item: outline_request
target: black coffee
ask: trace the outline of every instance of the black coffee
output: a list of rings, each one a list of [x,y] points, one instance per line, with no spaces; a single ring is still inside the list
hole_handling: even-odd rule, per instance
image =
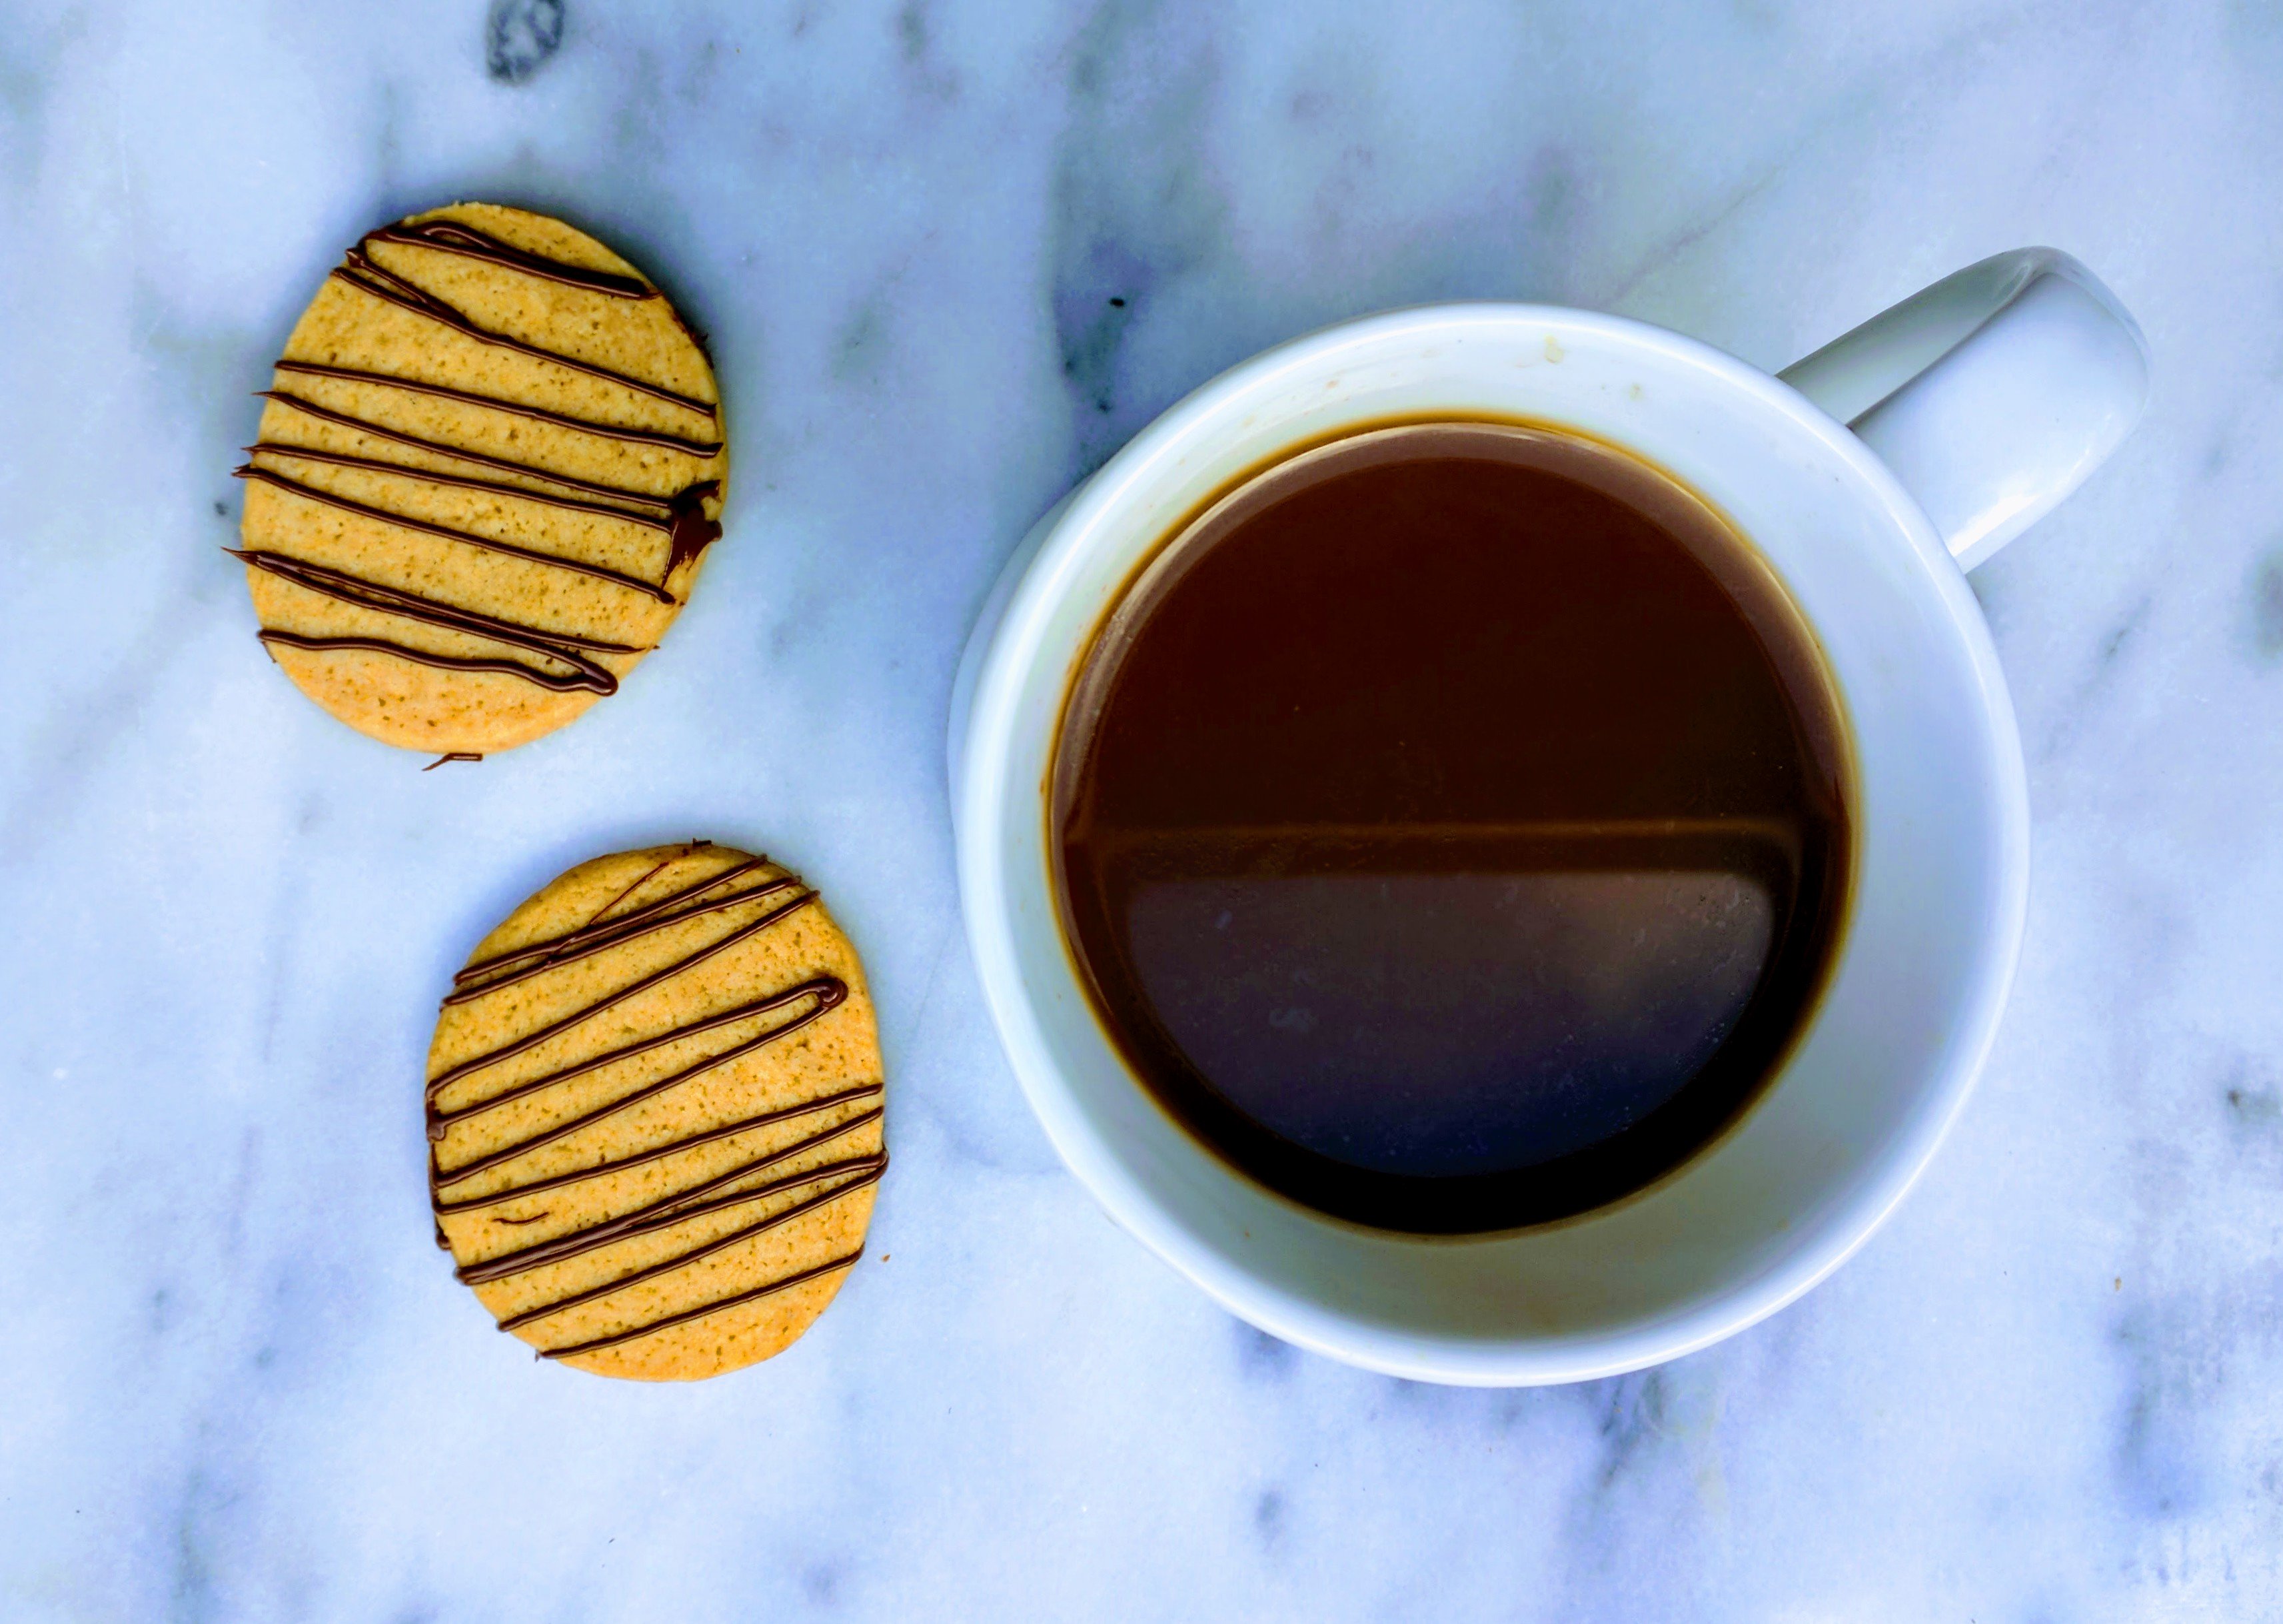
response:
[[[1157,552],[1103,629],[1068,700],[1057,753],[1053,813],[1064,924],[1102,1020],[1136,1074],[1187,1129],[1260,1183],[1326,1214],[1396,1231],[1455,1234],[1512,1228],[1583,1212],[1638,1190],[1682,1162],[1742,1113],[1804,1024],[1841,933],[1850,865],[1846,743],[1835,691],[1810,632],[1767,565],[1717,513],[1659,472],[1597,442],[1504,425],[1431,424],[1364,433],[1292,459],[1239,487]]]

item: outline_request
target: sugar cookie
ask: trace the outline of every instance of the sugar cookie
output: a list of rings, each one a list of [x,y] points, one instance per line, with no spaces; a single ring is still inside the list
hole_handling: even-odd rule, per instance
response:
[[[521,905],[478,946],[444,1002],[430,1052],[425,1096],[437,1240],[498,1323],[551,1358],[600,1374],[658,1380],[705,1378],[772,1356],[803,1334],[861,1257],[877,1183],[884,1170],[882,1063],[858,956],[811,888],[768,860],[701,842],[606,856],[570,870]]]
[[[463,757],[508,749],[565,724],[606,695],[658,641],[688,595],[721,513],[728,464],[715,380],[704,349],[655,285],[595,239],[549,218],[491,205],[457,204],[369,232],[327,277],[285,345],[246,465],[241,550],[264,644],[297,686],[341,721],[391,745]]]

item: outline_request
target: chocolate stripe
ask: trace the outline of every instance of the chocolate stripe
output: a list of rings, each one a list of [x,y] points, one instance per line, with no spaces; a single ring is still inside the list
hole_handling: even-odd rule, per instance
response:
[[[256,391],[258,396],[286,406],[295,411],[363,434],[498,472],[515,473],[592,495],[670,510],[672,499],[557,473],[534,465],[525,464],[414,435],[323,406],[281,390]],[[718,481],[706,480],[688,488],[703,496],[718,488]]]
[[[601,581],[636,591],[670,606],[679,602],[660,586],[602,566],[538,551],[486,536],[366,504],[297,481],[250,463],[234,471],[234,477],[263,482],[299,496],[386,524]]]
[[[713,418],[716,413],[713,404],[631,376],[481,327],[455,307],[427,290],[377,263],[359,249],[351,249],[346,265],[331,271],[331,276],[386,302],[448,327],[480,343],[517,352],[635,392]]]
[[[431,1141],[441,1141],[445,1129],[549,1088],[682,1040],[765,1015],[806,997],[817,997],[820,1006],[799,1019],[704,1059],[669,1078],[612,1105],[616,1111],[666,1086],[717,1067],[798,1027],[844,1001],[846,988],[837,978],[821,976],[784,991],[687,1025],[672,1027],[528,1081],[454,1111],[430,1110],[428,1119]],[[448,1182],[457,1182],[466,1175],[466,1164],[452,1169]]]
[[[592,926],[563,940],[565,944],[536,962],[479,985],[464,987],[445,996],[444,1007],[472,1002],[496,990],[517,984],[563,964],[575,963],[619,943],[734,906],[743,902],[791,888],[800,882],[791,875],[659,918],[646,917],[650,910],[598,929]]]
[[[715,1253],[824,1207],[844,1196],[878,1183],[887,1161],[884,1154],[878,1166],[822,1194],[802,1201],[773,1216],[741,1228],[708,1243],[592,1288],[500,1320],[497,1328],[505,1332],[608,1296],[662,1275],[675,1272]],[[643,1333],[680,1322],[681,1316],[670,1316],[643,1327]],[[713,1306],[709,1312],[729,1305],[732,1298]]]
[[[244,449],[248,455],[296,459],[401,477],[421,483],[475,490],[637,525],[662,533],[671,532],[669,519],[604,504],[531,490],[526,488],[452,474],[318,449],[262,441]]]
[[[576,266],[518,248],[464,223],[452,220],[432,220],[409,226],[401,224],[381,227],[365,235],[364,243],[383,242],[425,248],[480,261],[566,285],[617,298],[640,301],[660,297],[658,291],[638,278]]]
[[[591,929],[599,925],[604,917],[625,900],[675,862],[678,856],[693,855],[698,847],[694,846],[682,852],[660,860],[590,916],[582,929]],[[456,987],[465,979],[464,970],[454,976]]]
[[[727,880],[770,865],[768,856],[753,856],[719,871],[693,886],[685,886],[605,923],[603,917],[673,865],[709,848],[713,840],[701,840],[646,868],[642,878],[602,906],[577,930],[566,930],[562,936],[543,936],[542,940],[468,964],[452,972],[452,985],[459,987],[501,966],[538,957],[551,957],[560,949],[583,942],[606,930],[617,930],[703,894]]]
[[[450,1068],[430,1081],[425,1096],[432,1102],[448,1085],[521,1054],[692,968],[771,926],[816,897],[812,890],[752,922],[727,933],[711,944],[636,981],[599,1001],[496,1049]]]
[[[554,1238],[456,1269],[454,1277],[469,1285],[486,1284],[569,1260],[594,1251],[851,1173],[877,1170],[884,1165],[885,1156],[877,1152],[833,1162],[710,1200],[702,1198],[711,1192],[796,1155],[813,1145],[804,1144],[742,1167],[690,1190]]]
[[[783,1277],[757,1288],[651,1322],[625,1331],[558,1348],[537,1350],[536,1359],[564,1359],[608,1349],[799,1285],[817,1277],[844,1269],[862,1260],[861,1247],[858,1251]]]
[[[433,623],[520,645],[526,642],[550,652],[554,646],[609,653],[633,654],[652,652],[648,648],[546,630],[446,604],[294,557],[260,550],[223,549],[227,553],[252,566],[294,580],[296,583],[361,606],[415,618],[414,610],[440,617]]]
[[[675,451],[706,459],[721,453],[721,442],[694,441],[663,433],[606,424],[554,412],[511,400],[486,395],[394,375],[280,358],[273,364],[277,371],[342,381],[359,382],[428,395],[498,411],[588,434]]]
[[[312,652],[357,651],[380,653],[434,668],[461,672],[509,675],[554,692],[591,691],[604,698],[615,690],[615,677],[606,688],[585,672],[568,677],[558,677],[508,660],[448,656],[383,639],[360,636],[313,637],[274,629],[263,629],[256,636],[264,645],[277,644]]]
[[[566,948],[576,947],[595,937],[654,917],[767,863],[766,856],[752,857],[727,867],[696,884],[673,893],[619,918],[604,921],[604,916],[676,861],[693,855],[703,847],[695,847],[655,864],[592,917],[587,924],[558,936],[543,939],[519,949],[473,962],[454,973],[456,986],[532,956],[552,956]]]
[[[836,998],[753,1040],[696,1064],[589,1112],[446,1172],[432,1163],[432,1189],[454,1184],[495,1168],[548,1144],[556,1143],[791,1034],[819,1019],[839,1001]],[[787,1115],[809,1114],[809,1108],[789,1110]],[[438,1130],[431,1125],[432,1141]],[[562,1081],[560,1074],[549,1081]]]
[[[223,550],[242,562],[336,601],[522,649],[569,666],[587,677],[595,692],[604,695],[616,691],[617,678],[608,668],[584,656],[580,651],[627,654],[647,652],[633,646],[551,632],[450,605],[286,555],[261,550]]]
[[[642,921],[768,863],[767,857],[752,857],[721,871],[699,883],[671,894],[619,918],[604,923],[601,917],[677,859],[690,857],[709,842],[702,844],[655,865],[604,906],[587,925],[568,933],[472,963],[454,974],[455,985],[460,985],[497,968],[535,956],[552,956],[557,950],[588,941],[595,934]]]
[[[728,1124],[627,1157],[458,1202],[432,1202],[433,1211],[440,1215],[455,1215],[584,1182],[697,1148],[764,1127],[876,1096],[884,1091],[884,1084],[873,1083],[821,1097]],[[818,1138],[828,1137],[881,1118],[884,1113],[877,1108],[848,1120]],[[431,1166],[432,1192],[473,1175],[456,1172],[440,1179]]]

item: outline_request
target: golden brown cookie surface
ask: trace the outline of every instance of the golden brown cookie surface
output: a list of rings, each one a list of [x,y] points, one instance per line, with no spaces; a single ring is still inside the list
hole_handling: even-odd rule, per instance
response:
[[[872,1010],[856,955],[812,890],[782,867],[729,848],[700,843],[620,854],[573,868],[525,902],[479,945],[444,1003],[429,1056],[426,1104],[437,1237],[499,1323],[550,1357],[596,1373],[644,1379],[702,1378],[771,1356],[803,1334],[861,1256],[877,1179],[883,1175],[883,1075]]]
[[[690,589],[721,512],[727,461],[714,377],[704,351],[658,290],[600,243],[552,219],[494,206],[461,203],[370,232],[328,277],[287,340],[246,465],[242,553],[264,644],[297,685],[338,718],[385,742],[437,753],[503,751],[565,724],[610,692],[663,635]]]

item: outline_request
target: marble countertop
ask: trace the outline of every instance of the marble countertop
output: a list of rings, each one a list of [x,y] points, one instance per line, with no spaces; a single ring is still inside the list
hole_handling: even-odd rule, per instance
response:
[[[804,0],[682,6],[525,1],[491,50],[482,0],[351,7],[19,0],[0,42],[0,392],[14,677],[0,720],[0,1069],[12,1134],[0,1206],[0,1614],[12,1620],[2169,1620],[2273,1616],[2283,1597],[2283,14],[2271,4],[1592,4]],[[1306,1356],[1235,1323],[1104,1220],[1048,1151],[997,1054],[957,923],[940,746],[955,654],[995,567],[1033,516],[1167,402],[1263,344],[1368,308],[1461,295],[1547,299],[1648,317],[1774,367],[1957,265],[2028,242],[2078,254],[2135,309],[2157,359],[2154,405],[2134,439],[2060,512],[1974,576],[2013,683],[2029,754],[2037,852],[2026,957],[1997,1050],[1966,1120],[1900,1215],[1834,1280],[1755,1331],[1656,1371],[1573,1388],[1503,1393],[1413,1386]],[[365,226],[459,197],[557,211],[649,267],[714,338],[739,474],[704,591],[627,694],[567,731],[492,762],[427,773],[308,705],[261,658],[231,541],[253,390],[320,275]],[[533,1362],[488,1323],[429,1245],[417,1088],[437,995],[476,935],[553,872],[596,852],[701,833],[778,853],[822,885],[867,956],[884,1023],[895,1155],[867,1263],[806,1340],[771,1364],[692,1388],[613,1385]]]

